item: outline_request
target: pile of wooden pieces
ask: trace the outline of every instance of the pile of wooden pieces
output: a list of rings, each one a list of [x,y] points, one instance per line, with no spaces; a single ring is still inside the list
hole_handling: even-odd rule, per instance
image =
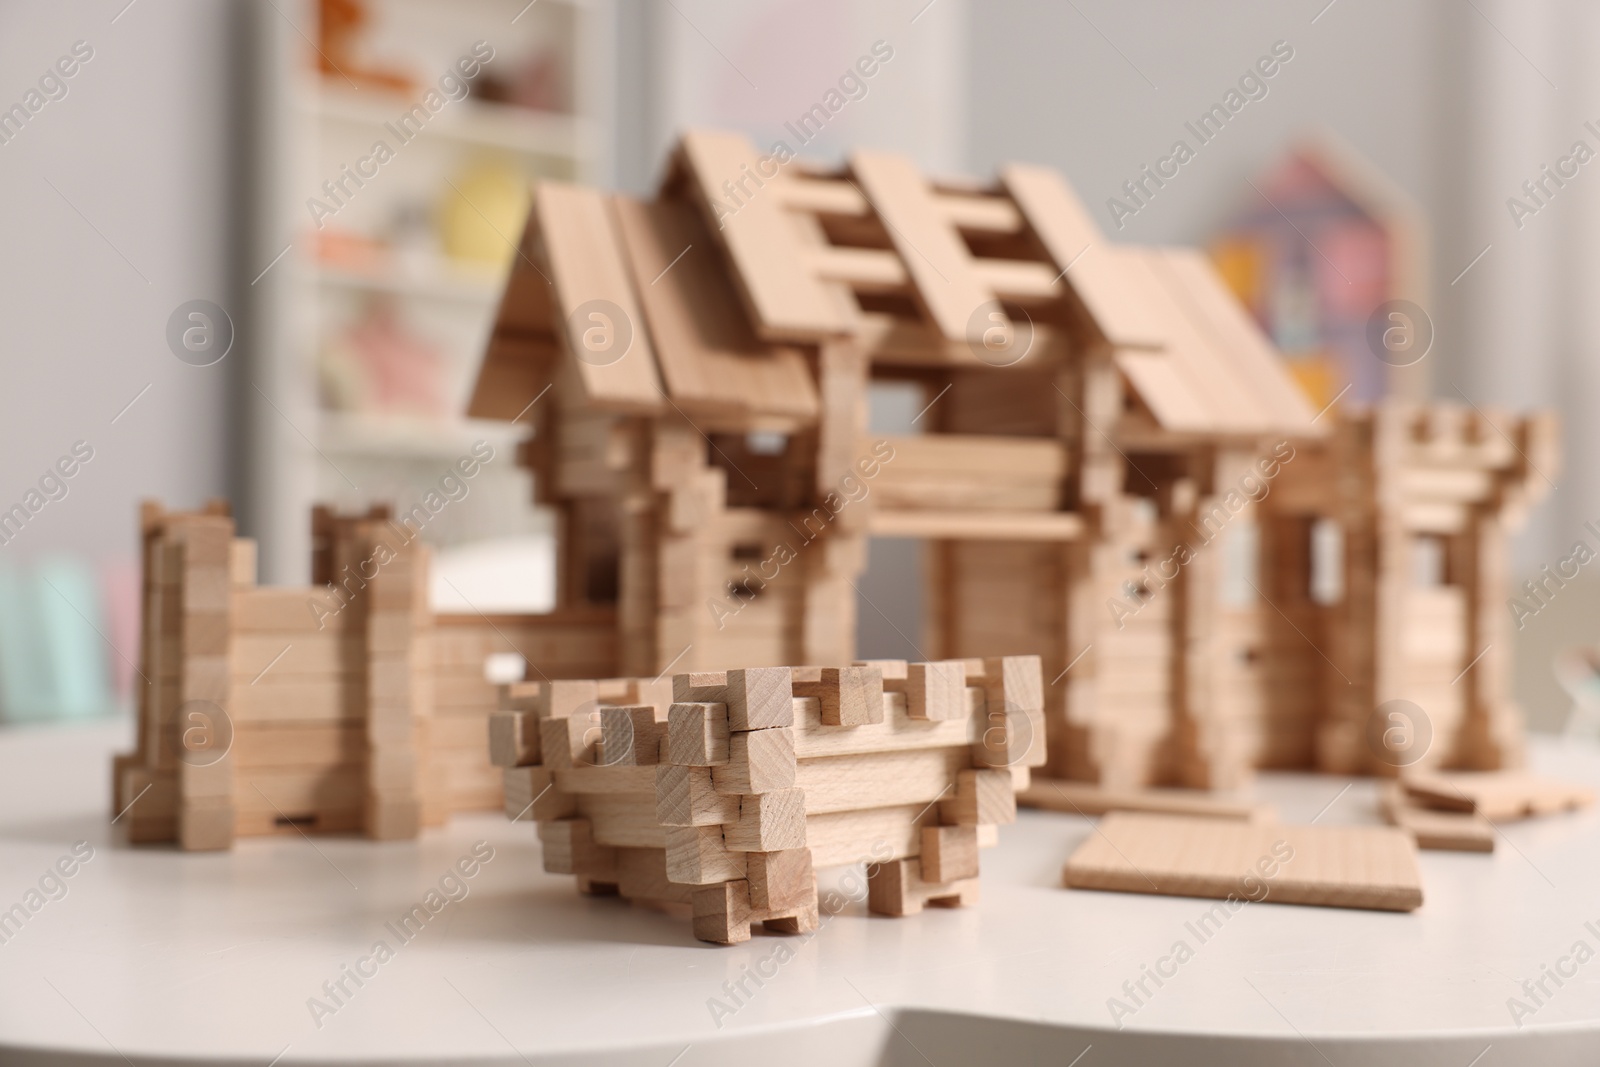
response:
[[[748,940],[753,921],[777,932],[809,932],[819,923],[815,869],[868,862],[869,911],[889,915],[913,914],[925,905],[956,906],[976,900],[979,848],[996,842],[998,825],[1015,819],[1014,792],[1043,760],[1043,683],[1037,656],[935,662],[873,661],[846,667],[778,667],[678,674],[669,683],[639,679],[524,683],[504,688],[504,709],[491,720],[491,758],[505,769],[507,815],[538,821],[546,871],[576,875],[579,890],[692,913],[695,937],[720,944]]]
[[[1539,777],[1522,771],[1491,772],[1409,772],[1399,781],[1383,783],[1379,806],[1389,822],[1411,833],[1421,849],[1493,852],[1495,831],[1492,824],[1586,808],[1594,804],[1594,792],[1588,788]]]

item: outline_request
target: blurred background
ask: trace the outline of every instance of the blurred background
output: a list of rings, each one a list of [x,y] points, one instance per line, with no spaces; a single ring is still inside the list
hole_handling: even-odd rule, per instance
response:
[[[260,539],[262,582],[307,581],[310,502],[413,504],[480,440],[496,457],[429,529],[443,569],[476,603],[534,609],[551,601],[548,527],[514,458],[516,428],[460,417],[535,176],[559,176],[641,194],[653,189],[676,131],[697,124],[797,143],[787,125],[819,103],[860,56],[886,48],[892,57],[801,151],[829,159],[858,144],[907,152],[929,170],[983,176],[1004,160],[1057,166],[1116,239],[1207,247],[1315,396],[1332,400],[1330,382],[1355,380],[1345,404],[1391,389],[1486,407],[1554,407],[1563,414],[1564,465],[1516,546],[1518,583],[1600,537],[1600,475],[1587,464],[1600,433],[1600,250],[1600,84],[1587,47],[1600,36],[1600,9],[1571,0],[1281,0],[1224,4],[925,0],[134,0],[0,4],[0,597],[0,722],[99,716],[128,701],[137,649],[138,501],[152,497],[175,509],[227,496],[245,534]],[[1517,695],[1534,728],[1559,731],[1593,679],[1561,652],[1600,639],[1600,586],[1587,566],[1517,631]],[[863,611],[863,651],[898,654],[896,618],[917,619],[916,560],[908,545],[878,543],[864,591],[885,612]],[[1419,305],[1434,331],[1427,357],[1385,386],[1364,344],[1372,310],[1390,298]],[[872,416],[881,430],[904,430],[914,413],[900,396],[882,395]]]

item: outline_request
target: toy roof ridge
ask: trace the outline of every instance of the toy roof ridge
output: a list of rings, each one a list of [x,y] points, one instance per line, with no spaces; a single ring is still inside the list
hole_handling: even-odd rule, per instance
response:
[[[673,153],[658,198],[648,202],[555,182],[540,182],[468,414],[511,419],[547,384],[566,374],[590,407],[647,413],[678,407],[688,414],[744,424],[804,424],[817,418],[818,398],[801,346],[852,340],[901,363],[979,368],[983,333],[1001,322],[1020,331],[1038,319],[1025,362],[1108,351],[1159,431],[1178,434],[1319,436],[1323,430],[1271,344],[1203,255],[1191,249],[1137,247],[1109,242],[1062,177],[1046,167],[1008,164],[991,184],[925,178],[906,156],[859,150],[838,167],[764,155],[743,134],[695,129],[683,135]],[[587,351],[595,307],[613,307],[631,336],[625,358],[591,358]]]

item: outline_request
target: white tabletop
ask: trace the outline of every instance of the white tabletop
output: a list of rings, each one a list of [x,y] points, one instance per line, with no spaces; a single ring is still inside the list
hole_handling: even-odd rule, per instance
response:
[[[108,823],[109,753],[126,745],[127,723],[0,732],[0,911],[18,902],[81,839],[95,852],[0,950],[0,1059],[7,1063],[206,1062],[504,1064],[860,1064],[1070,1063],[1090,1045],[1081,1067],[1125,1064],[1593,1064],[1600,1061],[1600,958],[1564,962],[1579,941],[1600,952],[1600,817],[1592,812],[1506,826],[1493,855],[1423,853],[1426,903],[1411,915],[1252,903],[1202,943],[1190,929],[1213,902],[1059,889],[1061,863],[1091,828],[1083,818],[1027,811],[983,857],[981,904],[899,920],[871,917],[851,903],[809,940],[761,936],[733,948],[695,943],[686,921],[575,893],[570,878],[543,874],[533,827],[490,815],[460,818],[415,842],[373,843],[354,838],[246,838],[229,854],[127,846]],[[394,933],[388,929],[482,839],[495,854],[392,959],[362,965],[372,976],[318,1025],[307,1001]],[[1347,786],[1344,778],[1266,774],[1255,789],[1288,821],[1307,821]],[[1193,953],[1117,1027],[1108,1004],[1171,950],[1182,939]],[[1600,785],[1600,750],[1534,746],[1535,769]],[[1375,821],[1372,783],[1358,780],[1320,817],[1323,822]],[[1569,976],[1536,1006],[1519,984],[1558,964]],[[738,1005],[722,987],[750,968],[773,975]],[[1515,1026],[1507,1001],[1515,996],[1536,1010]],[[716,1021],[712,997],[737,1010]]]

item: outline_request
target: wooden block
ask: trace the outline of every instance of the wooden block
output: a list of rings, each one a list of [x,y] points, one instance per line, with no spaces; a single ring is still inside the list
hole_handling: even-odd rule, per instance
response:
[[[421,830],[421,804],[415,798],[400,800],[389,798],[369,792],[364,812],[364,825],[366,836],[374,840],[401,840],[415,838]]]
[[[728,759],[729,730],[726,705],[722,703],[684,702],[672,704],[669,709],[668,738],[668,763],[685,766],[711,766],[726,763]]]
[[[727,693],[727,671],[715,671],[713,672],[694,672],[674,675],[672,681],[672,698],[674,702],[691,703],[726,703]]]
[[[940,821],[947,825],[962,826],[1013,823],[1017,815],[1011,776],[1007,771],[995,769],[959,771],[954,797],[940,802]]]
[[[983,704],[985,711],[977,719],[981,732],[979,740],[972,745],[973,763],[982,766],[1025,769],[1032,766],[1042,766],[1047,760],[1044,715],[1041,710],[1025,710],[1003,704],[996,700],[985,698]]]
[[[1544,778],[1521,771],[1490,771],[1486,772],[1414,772],[1404,775],[1402,780],[1410,797],[1424,806],[1451,811],[1477,812],[1492,821],[1505,821],[1584,808],[1594,804],[1594,792],[1586,787]]]
[[[753,909],[762,912],[773,912],[815,904],[817,889],[811,851],[804,847],[786,850],[752,853],[747,856],[747,875],[750,903]]]
[[[1063,779],[1035,776],[1029,786],[1016,794],[1016,802],[1022,806],[1087,816],[1114,811],[1128,811],[1214,817],[1252,822],[1269,823],[1276,821],[1276,814],[1270,805],[1217,799],[1211,794],[1197,790],[1138,788],[1116,788]]]
[[[574,797],[556,786],[553,772],[550,768],[539,766],[505,768],[502,773],[504,810],[509,819],[543,822],[570,817],[576,813]]]
[[[234,836],[235,813],[231,803],[190,803],[184,800],[178,810],[178,839],[180,847],[186,851],[205,851],[224,850],[232,847]]]
[[[907,679],[909,666],[908,662],[903,660],[875,659],[877,660],[855,660],[855,666],[874,667],[878,669],[884,681],[884,687],[886,691],[903,691],[903,686],[895,686],[890,683],[903,682]]]
[[[1411,801],[1400,782],[1386,781],[1379,784],[1379,805],[1387,821],[1411,834],[1419,849],[1430,850],[1493,852],[1495,834],[1492,824],[1477,812],[1441,811],[1423,807]]]
[[[736,823],[740,816],[740,797],[720,795],[713,787],[711,769],[703,767],[665,765],[655,768],[656,809],[658,821],[665,826],[703,826]]]
[[[745,854],[728,850],[725,845],[721,828],[716,826],[669,827],[666,832],[667,874],[673,881],[686,884],[703,885],[744,877],[746,869]]]
[[[732,851],[765,853],[806,847],[806,799],[803,791],[796,787],[740,797],[738,821],[724,829],[725,844]]]
[[[1004,707],[1030,711],[1042,710],[1044,706],[1044,686],[1040,656],[1026,656],[989,657],[983,660],[983,673],[981,683],[991,703],[998,702]],[[969,684],[981,684],[969,678]]]
[[[964,666],[958,661],[909,664],[903,690],[906,696],[908,717],[916,720],[935,721],[950,721],[962,717],[965,709],[965,691],[966,687]]]
[[[696,887],[674,883],[667,877],[664,850],[658,849],[617,848],[618,893],[630,900],[691,904],[695,893],[699,891]]]
[[[979,873],[979,846],[977,828],[973,826],[924,827],[921,834],[920,876],[924,881],[932,883],[949,883],[977,877]]]
[[[601,731],[582,717],[542,718],[539,722],[541,752],[544,765],[553,768],[568,768],[578,766],[594,766],[597,761],[597,749]]]
[[[596,682],[591,680],[558,680],[539,682],[540,687],[535,708],[539,718],[565,718],[581,712],[586,712],[592,709],[598,698],[598,688]]]
[[[747,668],[731,670],[726,673],[728,726],[733,731],[760,730],[793,726],[793,696],[790,667],[771,668]]]
[[[921,876],[920,862],[915,859],[892,859],[868,868],[868,909],[870,913],[898,917],[919,913],[925,905],[950,907],[969,906],[976,903],[978,895],[978,883],[976,879],[945,885],[926,882]]]
[[[693,934],[699,940],[723,944],[732,944],[750,940],[750,904],[748,883],[742,879],[700,888],[694,892],[692,901],[693,913]]]
[[[534,765],[540,763],[540,732],[536,715],[527,711],[494,712],[490,717],[488,729],[490,761],[493,765],[504,768]]]
[[[817,669],[817,678],[792,681],[794,696],[811,697],[818,699],[822,725],[853,726],[884,722],[883,675],[878,668],[870,666],[853,666],[844,668],[826,667]]]
[[[582,819],[561,819],[539,824],[538,833],[542,848],[544,870],[549,873],[578,875],[593,880],[615,879],[616,849],[596,844],[590,822]]]
[[[795,784],[796,766],[793,729],[777,728],[730,733],[728,764],[711,768],[716,791],[726,794],[755,794],[790,788]]]
[[[601,736],[600,761],[606,766],[646,766],[655,764],[660,756],[654,707],[647,705],[618,706],[601,708]]]
[[[1406,911],[1419,907],[1423,897],[1413,842],[1406,832],[1390,827],[1268,825],[1229,820],[1112,811],[1069,859],[1064,872],[1065,885],[1076,888]]]

